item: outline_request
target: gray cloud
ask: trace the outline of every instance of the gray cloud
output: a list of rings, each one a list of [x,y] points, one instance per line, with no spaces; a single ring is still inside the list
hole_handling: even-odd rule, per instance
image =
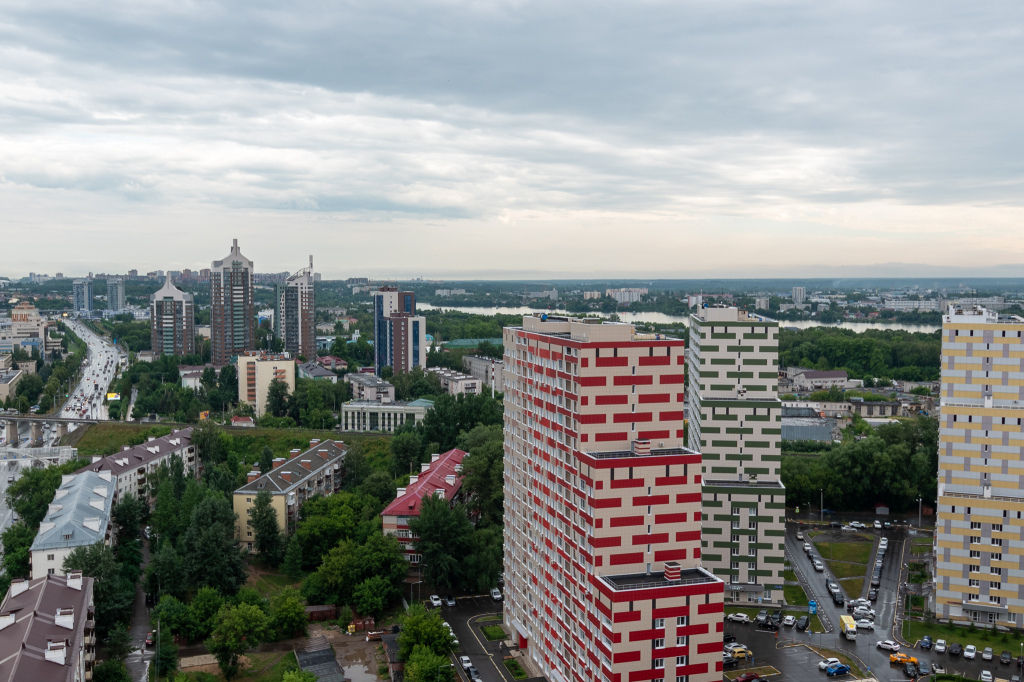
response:
[[[158,267],[139,258],[152,237],[122,225],[161,225],[173,231],[184,214],[208,223],[206,240],[274,233],[273,225],[301,223],[305,236],[326,250],[394,238],[393,249],[365,251],[364,270],[478,272],[473,250],[449,243],[436,262],[422,262],[438,234],[457,234],[507,254],[502,271],[627,272],[698,270],[735,276],[762,262],[840,253],[844,264],[894,261],[911,248],[927,263],[983,264],[994,245],[1004,261],[1024,258],[1018,238],[1022,198],[1021,107],[1023,8],[1018,3],[744,2],[451,2],[416,3],[116,2],[104,5],[14,2],[0,6],[0,187],[14,241],[29,233],[22,226],[67,231],[77,259]],[[188,267],[215,258],[224,248],[199,241],[167,244],[165,252]],[[268,248],[260,269],[286,269],[308,246]]]

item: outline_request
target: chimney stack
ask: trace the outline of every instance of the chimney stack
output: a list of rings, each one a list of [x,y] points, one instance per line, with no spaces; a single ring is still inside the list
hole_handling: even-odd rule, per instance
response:
[[[68,588],[80,591],[82,590],[83,578],[83,572],[80,570],[74,570],[68,572],[66,576],[66,584]]]
[[[284,458],[276,458],[272,460],[272,469],[276,469],[282,466],[287,460]]]
[[[300,462],[301,466],[311,471],[311,460],[305,459],[301,459]]]
[[[291,473],[289,472],[283,472],[282,471],[281,476],[285,481],[290,483],[291,481]]]
[[[256,480],[261,476],[260,472],[255,470],[249,472],[247,476],[247,483],[251,483]]]
[[[23,579],[15,579],[11,581],[10,590],[10,596],[16,596],[28,590],[29,584],[27,580]]]
[[[666,562],[664,565],[664,579],[672,581],[678,581],[681,577],[681,565],[677,562]]]

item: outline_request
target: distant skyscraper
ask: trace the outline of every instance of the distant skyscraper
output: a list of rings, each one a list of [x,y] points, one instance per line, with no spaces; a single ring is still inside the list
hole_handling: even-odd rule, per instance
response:
[[[253,262],[242,255],[235,238],[230,254],[222,260],[214,261],[211,266],[211,328],[212,362],[216,365],[226,365],[234,355],[256,348],[256,315],[254,299]]]
[[[178,290],[167,277],[162,288],[151,296],[151,346],[154,353],[181,356],[195,353],[195,339],[193,295]]]
[[[93,284],[91,279],[78,279],[73,281],[73,306],[75,311],[79,313],[86,312],[91,312],[93,308]]]
[[[310,256],[309,266],[288,277],[285,281],[276,284],[274,327],[275,336],[283,341],[285,350],[295,356],[302,355],[311,360],[316,356],[314,278],[312,256]]]
[[[805,287],[793,287],[792,294],[792,299],[794,304],[799,305],[803,304],[806,300],[806,292]]]
[[[426,362],[426,345],[425,318],[415,315],[415,293],[398,291],[396,287],[384,286],[374,293],[374,335],[375,371],[379,376],[383,367],[392,367],[394,373],[407,372],[417,366],[425,368]]]
[[[124,310],[126,302],[124,281],[120,278],[107,279],[107,287],[108,309],[116,313]]]

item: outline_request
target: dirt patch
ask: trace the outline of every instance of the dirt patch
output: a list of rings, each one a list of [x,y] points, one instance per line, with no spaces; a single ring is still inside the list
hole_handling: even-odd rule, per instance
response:
[[[367,641],[364,633],[358,632],[350,636],[333,626],[311,625],[309,633],[311,637],[320,634],[326,637],[335,649],[336,659],[341,666],[346,677],[353,682],[374,682],[387,678],[378,678],[377,673],[379,665],[387,662],[379,652],[380,641]]]

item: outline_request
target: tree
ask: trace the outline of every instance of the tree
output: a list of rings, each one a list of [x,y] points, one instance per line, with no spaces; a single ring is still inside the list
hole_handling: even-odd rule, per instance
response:
[[[288,671],[283,674],[282,682],[317,682],[317,677],[314,673],[306,671]]]
[[[108,656],[114,660],[122,661],[136,649],[133,645],[130,631],[127,622],[121,622],[111,628],[105,648]]]
[[[161,631],[161,635],[158,640],[155,655],[153,659],[153,664],[155,672],[158,677],[169,676],[177,669],[178,663],[178,647],[172,636],[165,636]]]
[[[293,535],[289,540],[283,563],[283,569],[288,578],[293,581],[301,578],[303,574],[302,565],[302,547],[298,538]]]
[[[465,558],[472,553],[473,528],[466,514],[465,507],[460,504],[450,507],[448,501],[441,497],[431,495],[423,498],[419,516],[411,519],[409,525],[413,536],[418,538],[414,544],[426,567],[424,575],[427,582],[442,589],[449,590],[461,586],[465,577]]]
[[[423,457],[423,442],[421,436],[414,431],[409,430],[397,434],[391,439],[390,448],[392,453],[395,470],[400,474],[411,473],[414,467],[418,467]]]
[[[304,636],[306,634],[307,618],[304,605],[298,591],[291,587],[287,587],[272,597],[270,604],[270,628],[275,633],[277,638],[288,638],[296,636],[300,633]]]
[[[283,559],[284,547],[277,516],[277,512],[273,505],[273,498],[269,491],[263,490],[257,494],[252,508],[251,519],[254,536],[254,544],[261,561],[269,567],[277,567]]]
[[[420,644],[415,646],[405,663],[404,672],[404,679],[410,682],[452,682],[454,678],[454,671],[448,655],[440,655],[436,653],[427,646]]]
[[[101,636],[105,636],[107,632],[119,622],[127,622],[130,616],[135,594],[135,584],[126,578],[120,565],[115,559],[112,549],[101,542],[92,545],[80,546],[73,550],[64,561],[62,569],[65,573],[72,570],[82,570],[84,575],[95,578],[94,588],[97,630]]]
[[[160,548],[151,558],[150,563],[147,567],[147,583],[149,592],[179,596],[185,594],[185,578],[181,560],[170,541],[166,541],[161,544]]]
[[[209,636],[216,624],[220,609],[224,604],[224,599],[216,590],[210,587],[203,587],[197,593],[189,605],[191,619],[195,626],[195,639],[201,639]]]
[[[123,661],[119,659],[113,659],[104,661],[96,665],[93,670],[92,682],[132,682],[132,678]]]
[[[225,454],[226,449],[221,430],[212,421],[205,421],[193,429],[192,442],[196,447],[200,460],[205,464],[213,463],[222,461]],[[222,369],[222,380],[225,370],[232,366],[228,365]]]
[[[36,536],[36,529],[28,526],[24,521],[12,525],[2,532],[2,542],[4,550],[3,562],[4,572],[8,579],[13,578],[28,577],[30,572],[30,548]]]
[[[234,532],[234,514],[227,500],[220,495],[203,499],[192,512],[191,521],[181,541],[182,561],[187,589],[196,589],[203,586],[211,586],[223,595],[233,595],[247,579],[244,558]]]
[[[275,417],[285,417],[288,411],[288,399],[289,387],[285,382],[279,379],[275,379],[271,381],[268,390],[265,411]]]
[[[196,639],[197,625],[190,607],[171,595],[164,595],[154,609],[152,615],[151,622],[159,622],[165,634],[178,635],[191,641]]]
[[[469,453],[463,460],[463,488],[469,496],[469,505],[479,514],[478,527],[501,524],[503,515],[504,487],[503,471],[504,457],[502,426],[478,426],[460,436],[458,446]]]
[[[399,636],[399,658],[408,662],[416,646],[424,646],[435,655],[444,656],[450,652],[453,646],[452,634],[444,625],[439,612],[435,610],[428,613],[421,604],[416,603],[411,605],[406,614],[402,629]]]
[[[266,474],[272,469],[274,456],[273,458],[273,450],[268,446],[265,445],[261,453],[259,466],[261,474]]]
[[[394,588],[385,578],[375,575],[366,579],[357,586],[353,592],[354,604],[360,614],[371,616],[376,619],[381,615],[390,603]]]
[[[238,657],[265,640],[268,624],[267,616],[257,607],[247,604],[240,604],[236,606],[224,605],[218,613],[214,629],[206,643],[206,647],[216,658],[220,668],[226,679],[230,680],[238,673],[239,667]]]

